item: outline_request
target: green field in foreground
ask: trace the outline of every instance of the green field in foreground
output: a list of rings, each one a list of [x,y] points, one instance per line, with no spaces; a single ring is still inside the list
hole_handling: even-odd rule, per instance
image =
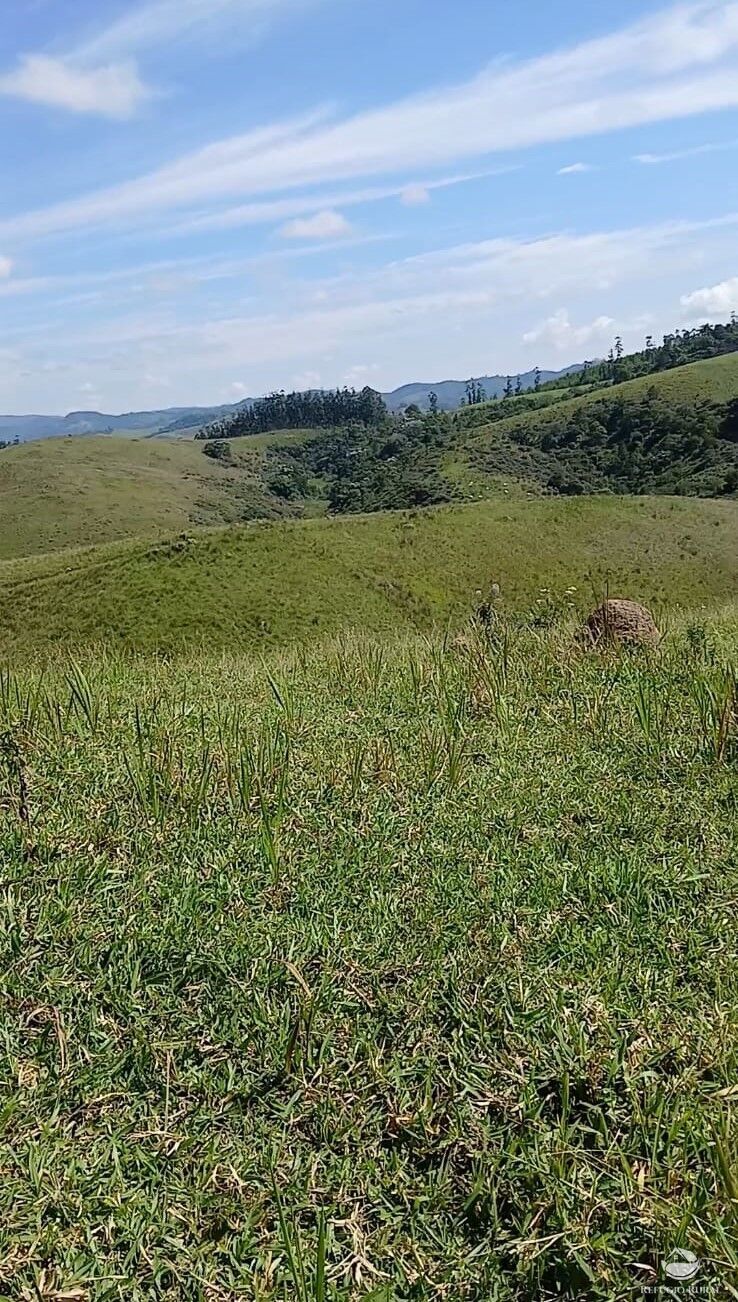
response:
[[[738,978],[734,950],[737,885],[736,607],[719,620],[676,622],[662,651],[651,656],[583,654],[551,610],[547,629],[502,625],[496,638],[378,644],[364,638],[271,655],[268,665],[230,655],[163,663],[108,654],[0,675],[0,923],[2,1010],[0,1138],[0,1291],[3,1297],[176,1302],[359,1302],[532,1302],[552,1298],[623,1299],[657,1283],[663,1253],[683,1245],[702,1257],[701,1280],[715,1297],[737,1297],[738,1141],[736,1122]]]
[[[529,609],[544,588],[558,596],[571,586],[576,606],[590,609],[606,591],[650,601],[656,608],[718,604],[735,596],[738,584],[738,502],[658,498],[600,498],[491,501],[427,511],[248,526],[204,532],[171,542],[121,544],[0,564],[0,654],[10,655],[65,646],[76,649],[95,644],[172,652],[200,647],[242,649],[313,639],[353,627],[374,633],[421,629],[465,617],[473,603],[475,590],[499,582],[505,606],[514,611]]]

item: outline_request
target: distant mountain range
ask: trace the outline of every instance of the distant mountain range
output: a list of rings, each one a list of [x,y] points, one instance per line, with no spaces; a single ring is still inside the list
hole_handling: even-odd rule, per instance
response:
[[[382,395],[390,411],[398,411],[414,403],[424,410],[428,408],[430,392],[435,392],[438,398],[438,405],[441,410],[453,410],[460,406],[465,397],[467,381],[448,380],[437,383],[410,383]],[[476,382],[481,385],[489,399],[502,397],[509,377],[500,375],[489,376],[475,377]],[[564,368],[560,371],[539,371],[541,383],[555,379],[562,375],[572,374],[582,370],[582,363]],[[530,371],[520,375],[521,386],[525,391],[534,388],[536,371]]]
[[[16,438],[24,442],[47,438],[121,432],[136,433],[144,437],[164,436],[208,424],[232,413],[255,400],[247,398],[236,404],[207,407],[179,407],[114,415],[92,411],[75,411],[62,416],[26,415],[0,415],[0,440],[11,441]],[[410,383],[382,395],[390,411],[397,412],[412,404],[428,409],[430,392],[436,392],[440,410],[453,410],[461,404],[465,396],[467,381],[448,380],[435,383]],[[490,399],[502,396],[508,377],[497,375],[476,377]],[[540,371],[541,382],[582,370],[579,364],[557,371]],[[522,389],[533,389],[536,373],[532,371],[519,376]]]
[[[212,407],[186,408],[182,407],[113,415],[92,411],[76,411],[63,416],[23,415],[0,415],[0,439],[8,440],[17,437],[24,441],[28,441],[69,435],[80,436],[123,431],[138,433],[145,437],[153,435],[176,422],[183,421],[183,428],[206,423],[236,409],[235,407]]]

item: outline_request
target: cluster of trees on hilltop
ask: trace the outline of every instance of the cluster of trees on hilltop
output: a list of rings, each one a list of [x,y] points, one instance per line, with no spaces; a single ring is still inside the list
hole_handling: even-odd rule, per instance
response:
[[[714,325],[706,324],[691,330],[681,330],[665,335],[660,345],[647,337],[645,349],[625,355],[621,338],[617,339],[607,359],[593,362],[585,361],[580,372],[564,374],[557,379],[542,383],[540,371],[536,370],[533,391],[524,395],[520,376],[516,383],[509,377],[500,404],[487,405],[487,396],[481,382],[473,379],[468,382],[462,407],[479,409],[478,420],[504,418],[512,404],[503,400],[515,399],[515,412],[531,409],[553,390],[588,390],[608,387],[626,380],[667,370],[692,362],[738,351],[738,318],[734,315],[728,323]],[[389,414],[381,394],[368,386],[359,391],[349,388],[326,391],[276,392],[243,406],[199,431],[196,438],[206,440],[229,439],[283,429],[326,429],[348,426],[378,427],[389,421]],[[414,403],[406,411],[405,415],[415,420],[423,414]],[[430,406],[432,415],[438,410],[438,396],[431,393]]]
[[[345,425],[378,426],[387,420],[388,414],[386,406],[380,394],[368,386],[359,391],[347,388],[329,391],[275,392],[243,408],[232,416],[218,421],[198,432],[197,439],[228,439],[286,429],[329,428]]]
[[[638,377],[672,369],[690,363],[738,351],[738,317],[734,314],[726,324],[705,324],[693,329],[678,330],[664,336],[661,344],[657,344],[651,336],[647,337],[644,349],[630,354],[625,354],[621,338],[617,338],[606,359],[594,362],[585,361],[578,376],[580,383],[597,385],[614,384]],[[570,375],[549,382],[542,387],[546,389],[568,387],[573,383]]]
[[[590,392],[590,387],[575,384],[552,391],[545,389],[532,390],[513,394],[514,401],[500,400],[469,409],[465,404],[450,417],[458,429],[471,429],[491,425],[533,412],[539,411],[553,405]]]
[[[691,330],[681,330],[665,335],[661,344],[656,344],[651,336],[647,337],[645,349],[626,355],[621,338],[617,338],[606,359],[584,362],[581,367],[544,382],[536,367],[533,389],[523,390],[520,376],[515,385],[509,376],[501,400],[489,401],[482,387],[475,381],[468,381],[466,394],[456,415],[456,420],[467,426],[486,424],[505,419],[512,414],[520,414],[557,400],[608,388],[622,382],[738,351],[738,318],[735,314],[727,324],[706,324]]]

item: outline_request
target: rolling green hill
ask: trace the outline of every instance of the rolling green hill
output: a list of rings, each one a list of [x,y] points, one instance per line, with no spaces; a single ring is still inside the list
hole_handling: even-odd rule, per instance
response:
[[[360,1293],[379,1302],[415,1296],[419,1266],[448,1297],[628,1297],[676,1242],[734,1272],[734,1140],[729,1105],[736,1076],[736,974],[729,941],[734,897],[738,499],[626,495],[544,496],[545,475],[569,457],[603,475],[613,448],[590,446],[602,393],[474,426],[476,415],[345,433],[296,431],[236,440],[224,450],[185,442],[74,440],[6,450],[0,459],[0,851],[7,877],[0,915],[3,980],[0,1241],[8,1296],[180,1300],[191,1278],[211,1297],[239,1296],[257,1280],[263,1302],[343,1296],[359,1247],[384,1285]],[[692,483],[711,447],[694,433],[687,408],[732,397],[737,368],[722,361],[607,391],[636,427],[651,383],[662,395],[649,414],[662,423],[674,392],[673,424],[649,430],[651,469],[677,455]],[[648,655],[583,653],[572,638],[577,620],[607,593],[646,600],[667,637]],[[338,482],[346,494],[445,491],[455,470],[464,493],[506,489],[485,501],[315,519],[251,519],[320,510]],[[501,586],[494,632],[468,617],[494,582]]]
[[[535,421],[551,420],[574,411],[577,407],[589,405],[614,394],[626,401],[642,398],[652,386],[663,396],[675,402],[703,402],[725,403],[738,396],[738,352],[633,379],[606,389],[595,388],[588,392],[578,384],[572,389],[557,389],[545,390],[537,396],[527,395],[502,402],[486,403],[475,408],[461,409],[458,416],[459,424],[465,428],[480,427],[480,434],[488,427],[488,416],[493,412],[502,415],[509,411],[510,415],[495,424],[497,433],[512,433]],[[527,403],[532,401],[540,404],[540,409],[526,410]]]
[[[724,426],[728,405],[738,397],[738,354],[734,353],[590,391],[554,389],[535,395],[461,410],[454,419],[454,439],[446,455],[443,472],[464,494],[481,496],[497,489],[501,481],[561,491],[672,492],[710,496],[730,495],[738,489],[738,441],[725,435]]]
[[[140,438],[65,438],[7,448],[0,452],[0,559],[126,539],[167,537],[195,527],[324,513],[330,500],[338,512],[380,510],[450,500],[477,499],[507,491],[537,494],[573,481],[583,491],[729,493],[732,467],[738,476],[738,445],[714,440],[700,426],[696,452],[684,423],[693,412],[738,398],[738,354],[731,354],[593,392],[558,390],[462,410],[456,416],[338,437],[331,431],[289,431],[229,440],[230,458],[223,463],[204,455],[201,442]],[[612,403],[641,404],[655,391],[662,425],[673,417],[674,437],[638,457],[615,438],[613,448],[582,449],[581,423]],[[719,418],[708,413],[702,425]]]
[[[251,446],[237,447],[231,466],[225,467],[202,455],[201,446],[189,441],[157,441],[111,437],[69,438],[32,443],[5,449],[0,455],[0,559],[128,538],[170,535],[193,526],[223,524],[256,517],[273,518],[287,513],[286,505],[267,491],[261,479],[259,450]]]
[[[274,445],[269,470],[277,472],[293,500],[298,500],[311,476],[333,512],[344,513],[396,509],[491,496],[503,488],[528,492],[698,495],[720,497],[738,493],[738,414],[730,407],[738,395],[738,353],[614,385],[606,383],[595,389],[552,389],[514,399],[460,409],[453,418],[443,415],[344,430],[326,429],[306,445],[292,448]],[[234,437],[235,446],[249,439]]]
[[[217,444],[95,439],[12,448],[0,454],[0,992],[0,1276],[2,1297],[112,1302],[257,1297],[265,1301],[585,1298],[606,1302],[656,1290],[665,1255],[679,1244],[699,1257],[707,1290],[735,1276],[738,975],[734,959],[738,608],[738,499],[625,494],[627,476],[682,475],[693,493],[729,469],[733,446],[694,410],[727,402],[738,391],[738,361],[728,358],[531,410],[494,421],[491,409],[348,430],[282,432]],[[580,615],[609,593],[646,600],[665,635],[659,650],[588,652],[573,637]],[[497,496],[421,510],[382,512],[375,504],[454,490]],[[598,474],[611,491],[582,496],[545,494],[546,476]],[[347,513],[319,519],[260,519],[324,510],[331,493]],[[498,621],[470,620],[494,582]],[[366,495],[374,513],[352,514]]]
[[[496,501],[417,512],[246,526],[214,530],[168,542],[113,544],[0,564],[0,650],[4,655],[63,646],[79,648],[100,642],[134,649],[173,652],[195,647],[232,649],[274,645],[334,634],[351,627],[378,633],[429,627],[462,617],[472,607],[475,591],[498,581],[510,610],[530,609],[543,588],[559,595],[573,585],[578,606],[588,607],[606,591],[627,593],[660,606],[715,604],[735,596],[738,586],[738,501],[604,498]]]

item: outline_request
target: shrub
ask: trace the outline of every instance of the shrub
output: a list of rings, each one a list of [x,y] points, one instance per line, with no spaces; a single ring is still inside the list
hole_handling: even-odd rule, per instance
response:
[[[203,448],[204,454],[212,459],[223,462],[230,462],[232,459],[232,448],[230,443],[224,439],[219,439],[205,442]]]

